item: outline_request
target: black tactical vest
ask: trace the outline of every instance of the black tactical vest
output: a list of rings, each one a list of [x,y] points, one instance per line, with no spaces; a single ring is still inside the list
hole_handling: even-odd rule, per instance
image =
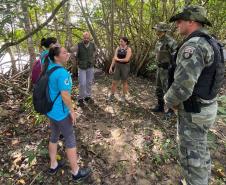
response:
[[[212,37],[200,31],[194,31],[189,37],[184,40],[182,44],[178,47],[177,54],[180,47],[181,46],[192,37],[204,37],[207,41],[212,47],[214,52],[214,61],[211,65],[204,68],[194,88],[192,96],[197,96],[205,100],[210,100],[216,97],[219,92],[219,91],[222,86],[224,78],[225,67],[224,63],[223,50],[223,46],[216,40]]]

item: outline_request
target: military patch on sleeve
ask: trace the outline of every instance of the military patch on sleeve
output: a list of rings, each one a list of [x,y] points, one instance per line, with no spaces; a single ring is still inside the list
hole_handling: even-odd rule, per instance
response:
[[[195,48],[191,46],[186,46],[183,51],[183,56],[186,60],[187,59],[191,58],[194,52]]]

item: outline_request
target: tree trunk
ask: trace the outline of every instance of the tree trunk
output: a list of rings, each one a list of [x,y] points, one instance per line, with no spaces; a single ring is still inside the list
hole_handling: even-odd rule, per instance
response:
[[[100,43],[97,37],[96,33],[93,28],[92,24],[90,22],[86,12],[83,6],[82,1],[83,0],[77,0],[77,4],[78,3],[82,13],[84,17],[89,30],[94,40],[95,44],[99,47],[100,47]]]
[[[23,18],[24,22],[24,25],[26,33],[30,33],[32,31],[29,18],[28,6],[28,2],[26,1],[21,1],[21,7],[23,12],[24,20]],[[30,55],[29,64],[30,69],[32,65],[32,64],[36,57],[34,45],[34,43],[31,35],[30,37],[28,37],[27,41],[28,47],[29,57]]]
[[[53,23],[55,30],[56,36],[59,43],[61,43],[61,36],[59,32],[58,25],[59,25],[58,22],[57,18],[55,17],[54,16]],[[54,0],[51,0],[51,4],[54,5],[54,3],[55,5]]]
[[[30,23],[28,7],[28,2],[26,1],[21,1],[21,6],[23,13],[24,18],[23,21],[24,19],[24,24],[26,33],[30,33],[32,31]],[[28,52],[30,57],[29,60],[29,67],[31,71],[32,65],[32,64],[36,58],[35,50],[34,46],[34,43],[31,35],[30,38],[29,36],[27,40],[28,48]],[[30,74],[28,77],[28,82],[27,91],[29,92],[31,89],[31,83]]]
[[[70,27],[70,22],[71,24],[70,17],[70,2],[68,2],[65,4],[64,11],[64,17],[66,29],[66,33],[65,48],[67,48],[69,51],[70,49],[73,45],[72,40],[72,31]]]
[[[7,49],[8,54],[9,53],[11,61],[11,74],[12,76],[16,74],[17,72],[16,62],[15,58],[11,49],[11,47],[10,47],[8,48]]]
[[[114,54],[114,18],[115,4],[115,0],[111,0],[111,20],[110,21],[111,27],[110,31],[111,35],[111,49],[110,58],[112,58]]]
[[[144,4],[144,0],[141,0],[141,2],[139,12],[139,21],[138,36],[137,51],[135,59],[136,65],[136,73],[135,71],[136,75],[137,75],[139,71],[139,67],[137,66],[139,66],[141,61],[140,60],[142,56],[142,43],[143,39],[142,41],[143,25],[143,14]]]
[[[106,53],[103,53],[101,45],[99,41],[96,33],[89,19],[88,14],[85,10],[82,3],[82,0],[77,0],[77,2],[85,19],[87,26],[93,38],[96,45],[100,50],[99,50],[101,57],[102,55],[105,61],[104,71],[105,70],[106,72],[109,65],[109,62],[105,54]]]
[[[168,20],[167,19],[167,10],[166,3],[167,5],[167,0],[162,0],[162,11],[163,13],[162,17],[162,21]]]

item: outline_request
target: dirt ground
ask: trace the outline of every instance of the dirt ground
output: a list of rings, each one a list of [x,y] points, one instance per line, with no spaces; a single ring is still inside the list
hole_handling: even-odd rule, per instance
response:
[[[154,94],[155,88],[152,82],[142,78],[130,77],[129,81],[130,89],[130,94],[127,102],[123,105],[120,101],[120,94],[116,94],[116,100],[110,104],[106,100],[108,95],[111,82],[111,78],[100,73],[96,78],[93,88],[94,99],[94,103],[87,105],[83,108],[77,108],[77,122],[75,128],[80,165],[89,165],[92,169],[93,173],[86,181],[76,184],[93,185],[177,185],[181,175],[181,170],[178,162],[178,158],[176,140],[176,116],[168,120],[161,114],[154,114],[149,110],[156,102]],[[48,176],[46,172],[48,168],[48,152],[47,147],[49,136],[49,130],[46,123],[40,124],[34,124],[35,118],[25,112],[21,108],[24,100],[7,99],[9,101],[1,103],[2,111],[3,115],[0,120],[0,184],[5,185],[17,184],[54,185],[67,185],[74,184],[71,180],[70,170],[68,164],[54,176]],[[225,172],[226,168],[226,124],[219,118],[215,126],[208,135],[212,157],[212,185],[221,185],[225,184],[226,180]],[[63,141],[60,141],[58,159],[66,159],[64,151]]]

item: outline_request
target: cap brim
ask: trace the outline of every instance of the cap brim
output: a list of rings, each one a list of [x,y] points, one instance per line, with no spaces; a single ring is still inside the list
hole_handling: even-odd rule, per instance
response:
[[[169,22],[174,22],[178,20],[187,20],[185,21],[192,20],[188,18],[187,14],[186,14],[182,12],[183,13],[179,13],[173,16],[169,19]],[[208,19],[204,17],[203,18],[204,21],[196,21],[201,23],[204,24],[205,24],[209,26],[213,26],[212,25]]]
[[[169,19],[169,22],[174,22],[181,19],[184,19],[185,16],[184,13],[179,13],[173,16]]]
[[[210,21],[206,18],[205,19],[205,23],[203,23],[209,26],[212,27],[212,25]]]
[[[170,29],[162,30],[156,27],[153,27],[151,28],[157,31],[164,32],[170,31]]]

